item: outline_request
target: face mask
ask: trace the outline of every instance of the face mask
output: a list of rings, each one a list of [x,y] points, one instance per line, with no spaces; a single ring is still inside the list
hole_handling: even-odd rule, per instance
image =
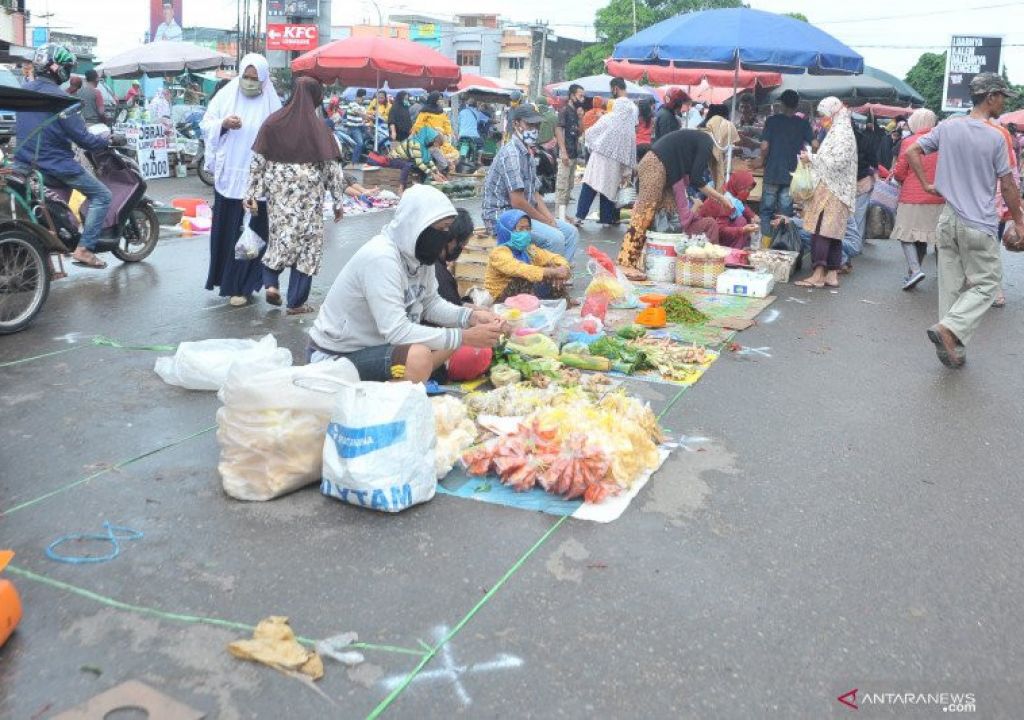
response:
[[[247,97],[256,97],[262,94],[262,84],[258,79],[254,80],[245,78],[243,77],[240,81],[240,85],[239,85],[241,93]]]
[[[902,130],[901,133],[902,138],[906,138],[910,136],[911,136],[912,133],[908,130]]]
[[[422,265],[427,266],[433,265],[440,259],[441,255],[451,238],[448,232],[429,226],[418,236],[415,248],[415,257]]]
[[[506,245],[517,252],[522,252],[528,248],[533,241],[533,237],[528,230],[513,230],[510,238]]]
[[[539,140],[539,129],[528,129],[521,132],[521,137],[524,143],[528,147],[536,146]]]

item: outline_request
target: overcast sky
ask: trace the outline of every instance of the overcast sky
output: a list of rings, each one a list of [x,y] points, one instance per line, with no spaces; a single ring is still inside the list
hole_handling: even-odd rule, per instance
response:
[[[857,0],[848,3],[801,0],[749,0],[752,7],[775,12],[802,12],[814,23],[863,54],[867,63],[903,77],[923,51],[942,51],[952,33],[1004,34],[1004,61],[1013,82],[1024,84],[1024,0]],[[71,26],[64,31],[98,36],[100,55],[111,55],[140,43],[147,28],[149,0],[28,0],[28,8],[37,16],[47,11],[55,13],[49,22],[54,26]],[[560,34],[587,39],[593,38],[593,11],[579,10],[581,3],[567,2],[553,3],[548,0],[516,0],[513,11],[509,11],[510,3],[493,0],[393,0],[377,0],[384,15],[419,11],[452,14],[459,12],[494,12],[516,21],[547,21]],[[236,0],[178,0],[182,2],[185,26],[234,27]],[[340,0],[334,3],[332,23],[338,26],[366,19],[376,23],[376,11],[371,0]]]

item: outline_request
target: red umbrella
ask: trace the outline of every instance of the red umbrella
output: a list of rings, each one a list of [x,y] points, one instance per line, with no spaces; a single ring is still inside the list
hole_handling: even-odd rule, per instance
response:
[[[895,118],[899,116],[909,116],[915,109],[911,107],[902,107],[873,103],[870,103],[854,108],[854,112],[866,115],[870,112],[876,117],[887,118]]]
[[[480,88],[505,90],[518,89],[514,83],[498,78],[467,73],[463,73],[461,79],[458,83],[458,90],[463,90],[471,87]]]
[[[295,75],[309,75],[326,84],[337,82],[345,86],[379,87],[386,81],[390,87],[417,87],[429,90],[444,90],[458,82],[461,76],[459,66],[438,52],[418,43],[400,39],[381,37],[357,37],[331,42],[297,58],[290,64]]]
[[[1000,123],[1005,125],[1011,123],[1017,124],[1019,126],[1024,124],[1024,109],[1023,109],[1003,114],[999,119]]]
[[[639,81],[646,75],[650,83],[689,86],[706,84],[715,87],[725,87],[732,88],[737,80],[737,88],[750,89],[757,85],[766,88],[773,88],[781,85],[782,79],[780,73],[740,70],[737,77],[733,70],[721,70],[694,68],[682,68],[671,65],[660,65],[637,63],[626,60],[608,59],[605,64],[608,73],[628,80]]]

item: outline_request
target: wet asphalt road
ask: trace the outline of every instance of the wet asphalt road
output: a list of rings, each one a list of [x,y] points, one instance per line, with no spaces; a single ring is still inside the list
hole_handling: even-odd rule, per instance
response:
[[[761,352],[726,355],[677,403],[667,386],[636,384],[677,438],[688,438],[618,522],[602,526],[442,496],[395,517],[353,509],[321,496],[315,487],[266,504],[244,504],[224,496],[216,470],[215,395],[167,387],[151,370],[158,353],[93,346],[94,335],[137,346],[272,333],[298,357],[311,319],[288,318],[261,302],[235,310],[205,290],[207,239],[165,239],[147,262],[95,273],[77,268],[57,284],[33,328],[0,341],[0,546],[16,549],[14,580],[26,605],[22,626],[0,652],[0,717],[48,717],[128,679],[137,678],[214,718],[366,717],[419,662],[420,644],[459,631],[384,711],[384,717],[823,718],[851,714],[835,697],[858,687],[861,707],[854,717],[948,717],[938,705],[887,710],[864,704],[866,692],[974,692],[978,718],[1019,718],[1019,689],[1024,679],[1020,615],[1021,460],[1022,262],[1006,256],[1008,308],[990,313],[959,374],[941,368],[923,332],[934,320],[934,277],[910,295],[898,291],[903,264],[893,243],[874,243],[838,293],[779,287],[778,300],[739,341]],[[250,625],[271,614],[287,615],[298,634],[315,639],[354,630],[363,641],[412,651],[366,650],[367,663],[348,671],[328,659],[321,697],[292,678],[229,657],[225,645],[249,632],[229,625],[196,623],[197,617]],[[98,532],[105,521],[145,532],[107,564],[69,565],[46,559],[45,546],[67,533]],[[316,303],[350,255],[390,214],[349,218],[331,232],[324,267],[313,288]],[[195,179],[157,183],[152,192],[163,199],[207,191]],[[610,251],[619,235],[590,227],[582,238]]]

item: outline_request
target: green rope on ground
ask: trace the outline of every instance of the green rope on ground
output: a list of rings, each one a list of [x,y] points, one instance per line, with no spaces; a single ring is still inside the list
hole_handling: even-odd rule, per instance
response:
[[[8,565],[5,570],[13,575],[65,591],[100,603],[107,606],[154,617],[162,620],[192,624],[203,624],[250,632],[257,626],[216,618],[168,612],[154,608],[126,603],[107,596],[12,565]],[[377,645],[370,643],[353,643],[347,647],[410,655],[419,657],[423,655],[421,651],[387,645]],[[316,639],[296,636],[299,642],[311,646],[315,645]]]
[[[377,720],[388,708],[404,691],[413,680],[447,643],[451,641],[462,629],[491,599],[523,565],[566,521],[570,516],[563,516],[552,526],[521,556],[460,621],[427,653],[423,657],[419,663],[387,697],[368,715],[366,720]]]
[[[0,363],[0,368],[12,366],[32,361],[75,351],[88,346],[84,345],[76,345],[71,347],[51,352],[33,356],[16,360]]]
[[[195,438],[215,430],[217,426],[213,425],[144,453],[126,460],[120,461],[91,475],[14,506],[3,511],[2,515],[8,515],[27,508],[78,486],[89,482],[110,472],[127,466],[165,450],[175,447]]]
[[[109,347],[119,349],[147,351],[162,352],[173,352],[177,349],[177,345],[160,344],[154,345],[127,345],[113,339],[103,336],[96,336],[91,339],[94,346]]]
[[[685,386],[680,388],[676,394],[672,397],[666,407],[656,416],[659,421],[672,409],[688,388],[689,387]]]

